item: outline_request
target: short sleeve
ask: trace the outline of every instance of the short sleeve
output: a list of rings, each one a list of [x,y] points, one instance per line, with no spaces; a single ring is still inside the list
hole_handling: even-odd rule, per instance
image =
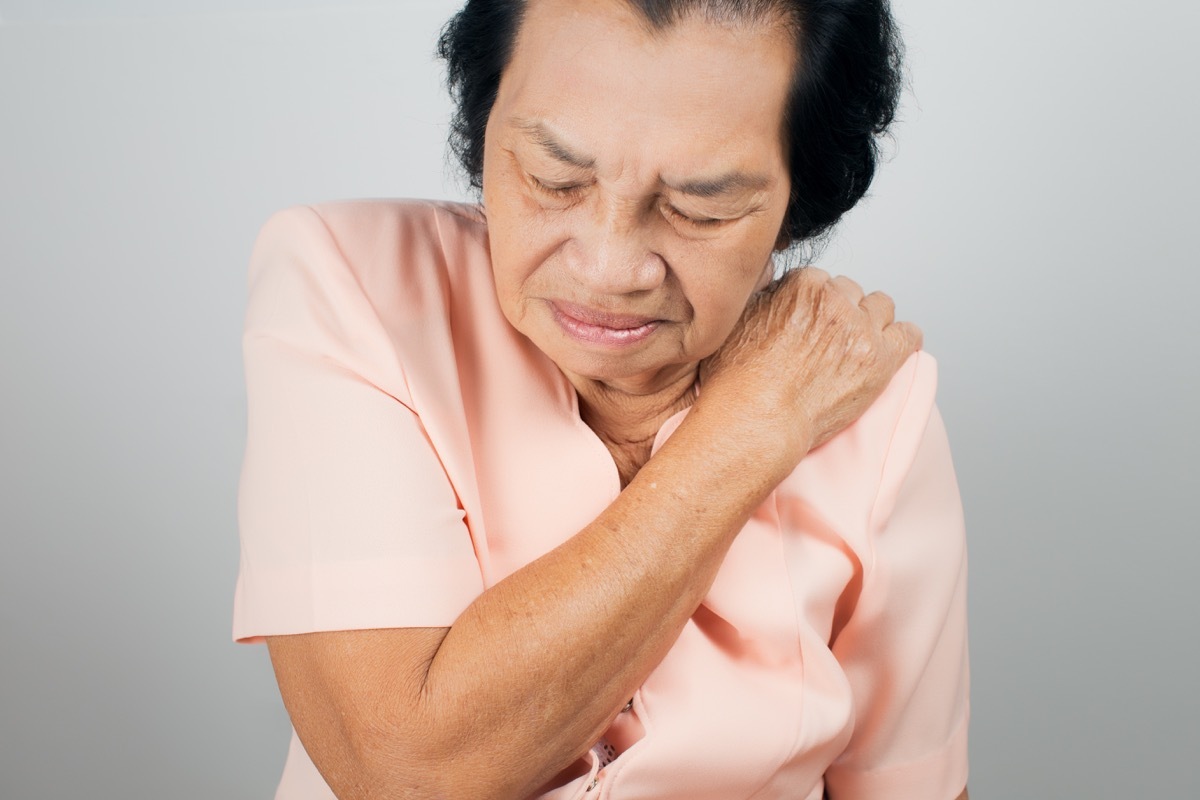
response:
[[[826,786],[830,800],[947,800],[957,798],[967,783],[967,735],[969,711],[969,672],[967,643],[966,552],[963,514],[944,424],[928,388],[926,401],[910,399],[897,425],[872,519],[872,553],[857,606],[832,647],[850,683],[854,699],[855,726],[850,744],[826,772]]]
[[[276,213],[262,228],[251,257],[243,345],[247,401],[247,437],[238,491],[240,567],[235,591],[233,637],[238,642],[261,641],[263,636],[329,630],[449,625],[483,589],[480,569],[456,494],[411,402],[397,350],[360,280],[320,216],[310,207]]]

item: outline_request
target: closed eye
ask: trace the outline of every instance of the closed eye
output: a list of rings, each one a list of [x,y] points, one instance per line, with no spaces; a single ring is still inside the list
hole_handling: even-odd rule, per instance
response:
[[[556,198],[569,198],[577,194],[585,188],[586,184],[565,184],[559,185],[553,184],[549,184],[532,175],[528,175],[529,181],[537,191],[548,196]]]
[[[665,205],[666,212],[670,217],[684,224],[700,228],[714,228],[730,220],[720,218],[699,218],[690,216],[680,211],[670,204]]]

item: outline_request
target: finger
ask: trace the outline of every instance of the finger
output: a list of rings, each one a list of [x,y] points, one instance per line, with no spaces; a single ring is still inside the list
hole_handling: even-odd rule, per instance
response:
[[[916,324],[906,321],[890,323],[884,330],[885,339],[894,347],[894,351],[902,360],[923,347],[923,334],[921,330]]]
[[[864,292],[860,285],[851,279],[843,275],[839,275],[831,281],[835,288],[854,305],[858,305],[863,300]]]
[[[876,291],[867,295],[860,301],[859,305],[867,314],[873,326],[880,329],[885,328],[895,321],[894,316],[895,307],[892,298],[883,292]]]

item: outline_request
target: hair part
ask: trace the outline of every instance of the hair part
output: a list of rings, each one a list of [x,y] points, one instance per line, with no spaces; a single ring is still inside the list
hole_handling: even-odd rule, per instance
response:
[[[903,79],[902,46],[887,0],[625,0],[646,22],[652,33],[666,30],[692,14],[717,24],[783,23],[792,30],[797,54],[782,128],[791,181],[791,194],[780,237],[793,245],[818,241],[864,196],[874,176],[879,157],[878,141],[895,120]],[[447,64],[447,86],[455,103],[448,144],[474,189],[482,190],[484,135],[503,71],[509,63],[526,7],[526,0],[470,0],[445,26],[438,41],[437,54]]]

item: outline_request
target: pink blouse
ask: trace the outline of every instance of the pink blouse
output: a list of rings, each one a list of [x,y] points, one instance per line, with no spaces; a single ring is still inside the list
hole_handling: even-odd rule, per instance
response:
[[[240,562],[232,634],[238,642],[260,642],[265,635],[344,629],[451,625],[478,594],[583,529],[619,494],[619,476],[608,450],[580,419],[574,389],[552,362],[507,323],[496,302],[484,221],[474,206],[440,202],[373,200],[295,208],[278,213],[265,224],[251,258],[244,344],[249,430],[239,489]],[[669,652],[604,737],[615,758],[605,766],[597,748],[589,754],[590,772],[544,795],[543,799],[821,800],[953,800],[967,783],[968,691],[965,540],[961,506],[944,427],[935,405],[936,362],[918,351],[860,420],[808,456],[754,514],[731,548],[708,595]],[[293,733],[277,800],[328,800],[334,797]],[[682,411],[658,431],[656,451],[688,412]]]

